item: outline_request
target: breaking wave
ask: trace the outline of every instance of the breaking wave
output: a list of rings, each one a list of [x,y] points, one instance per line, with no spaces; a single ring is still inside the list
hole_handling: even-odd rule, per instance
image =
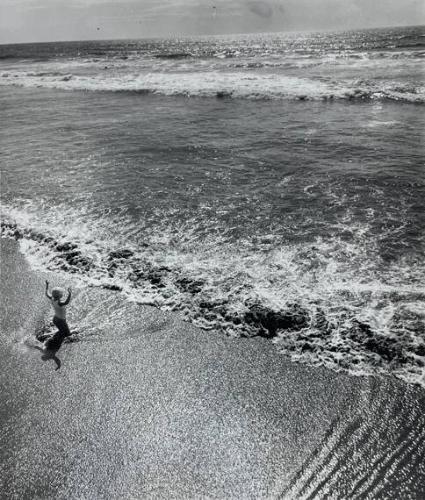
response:
[[[267,74],[236,72],[215,72],[155,73],[138,74],[84,75],[43,71],[39,72],[5,72],[0,75],[0,85],[10,85],[23,87],[68,90],[128,92],[137,92],[159,94],[168,96],[244,98],[249,99],[297,99],[301,100],[334,99],[364,99],[390,100],[411,103],[425,103],[425,86],[395,82],[377,82],[359,79],[342,81],[334,81],[326,79],[311,79],[279,74]]]
[[[110,216],[91,220],[90,216],[70,210],[49,210],[40,215],[40,207],[5,206],[1,226],[2,236],[16,239],[33,266],[71,275],[87,284],[119,291],[130,300],[177,312],[185,319],[204,329],[216,329],[235,337],[261,336],[271,340],[284,353],[295,361],[347,371],[355,375],[370,374],[394,375],[408,382],[425,386],[425,290],[422,285],[424,276],[421,262],[398,261],[388,264],[385,276],[375,272],[365,250],[365,228],[350,227],[355,241],[348,242],[340,237],[318,238],[310,244],[276,244],[274,236],[248,237],[232,244],[216,235],[199,237],[193,229],[195,221],[190,221],[179,227],[167,227],[167,222],[154,229],[135,227],[131,221]],[[399,276],[407,278],[400,283]]]

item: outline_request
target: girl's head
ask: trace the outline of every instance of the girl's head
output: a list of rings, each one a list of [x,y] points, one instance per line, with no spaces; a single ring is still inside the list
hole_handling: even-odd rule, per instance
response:
[[[53,299],[58,300],[60,300],[64,294],[64,293],[63,289],[62,289],[58,287],[52,289],[52,295]]]

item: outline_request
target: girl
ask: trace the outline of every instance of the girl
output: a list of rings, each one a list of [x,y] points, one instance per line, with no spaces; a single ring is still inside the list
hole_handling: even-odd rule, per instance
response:
[[[64,301],[61,300],[64,294],[62,289],[58,288],[53,288],[51,294],[49,292],[49,283],[46,279],[46,288],[45,292],[46,296],[50,301],[54,311],[53,323],[59,330],[50,338],[46,341],[44,346],[45,350],[56,351],[60,348],[65,337],[70,335],[70,331],[66,319],[66,307],[69,303],[71,299],[71,289],[68,287],[68,298]]]

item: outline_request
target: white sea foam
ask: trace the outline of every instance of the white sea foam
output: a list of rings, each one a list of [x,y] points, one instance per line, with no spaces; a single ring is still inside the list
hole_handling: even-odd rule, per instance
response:
[[[318,238],[310,245],[276,245],[274,235],[240,241],[236,246],[214,234],[200,239],[194,231],[196,220],[175,228],[163,224],[153,229],[144,228],[144,240],[149,244],[140,246],[140,239],[131,237],[135,232],[131,222],[123,218],[91,218],[72,209],[43,210],[31,204],[24,207],[4,207],[6,224],[3,229],[6,236],[19,230],[21,248],[34,266],[72,274],[90,285],[118,288],[129,300],[179,312],[188,320],[205,329],[221,329],[234,336],[257,334],[260,323],[272,315],[285,314],[294,308],[303,316],[300,326],[294,325],[273,334],[277,346],[294,360],[311,364],[323,364],[333,369],[349,371],[354,374],[393,374],[409,382],[424,384],[425,342],[424,302],[425,288],[416,284],[424,277],[422,265],[398,261],[388,265],[384,273],[376,273],[367,255],[366,227],[350,227],[355,237],[350,243],[339,238],[325,239]],[[262,316],[259,324],[248,320],[257,309]],[[129,252],[127,257],[118,253],[123,247]],[[9,225],[12,220],[17,226]]]
[[[80,74],[64,73],[52,71],[7,71],[0,74],[0,85],[10,85],[33,88],[45,88],[67,90],[143,92],[171,96],[204,97],[225,97],[257,99],[388,99],[418,103],[425,102],[425,86],[417,85],[404,85],[399,83],[386,81],[382,83],[346,79],[338,81],[321,78],[305,78],[278,73],[209,71],[181,72],[131,72],[113,71],[109,73]]]

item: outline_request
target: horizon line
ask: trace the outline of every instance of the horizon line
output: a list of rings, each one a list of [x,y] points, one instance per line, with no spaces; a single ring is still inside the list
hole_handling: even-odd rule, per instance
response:
[[[297,33],[336,33],[356,31],[367,31],[379,29],[414,28],[425,27],[425,24],[407,24],[403,25],[393,25],[366,27],[357,27],[337,29],[307,29],[280,31],[266,31],[238,32],[214,34],[177,34],[166,36],[155,36],[135,38],[119,37],[100,39],[102,38],[88,38],[61,40],[38,41],[16,42],[0,42],[0,46],[21,45],[29,45],[57,43],[99,42],[112,41],[116,41],[135,40],[139,41],[146,40],[163,40],[179,38],[184,39],[193,38],[214,37],[231,36],[254,35],[265,35]]]

